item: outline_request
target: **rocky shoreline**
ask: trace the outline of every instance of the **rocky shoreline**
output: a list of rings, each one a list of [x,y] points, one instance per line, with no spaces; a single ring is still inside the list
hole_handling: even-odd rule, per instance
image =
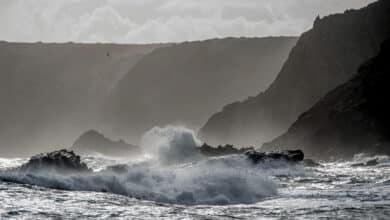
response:
[[[12,171],[17,171],[25,173],[53,172],[62,174],[83,173],[88,173],[93,171],[83,162],[82,163],[80,156],[70,150],[63,149],[47,153],[42,153],[31,157],[29,161]],[[296,163],[300,162],[304,160],[304,153],[300,150],[272,151],[274,152],[261,152],[251,149],[250,150],[244,149],[237,149],[232,146],[222,147],[212,149],[215,155],[221,156],[224,155],[241,154],[245,155],[247,159],[256,164],[266,161],[274,160],[278,160]],[[200,149],[204,153],[205,149],[204,144]],[[210,145],[209,148],[213,148]]]

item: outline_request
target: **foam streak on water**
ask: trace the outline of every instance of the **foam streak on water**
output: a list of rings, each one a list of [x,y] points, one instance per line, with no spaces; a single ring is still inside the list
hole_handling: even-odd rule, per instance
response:
[[[0,177],[8,181],[41,186],[58,189],[63,189],[75,191],[85,191],[108,192],[123,195],[130,197],[159,202],[191,205],[202,204],[221,205],[243,203],[245,204],[254,203],[268,196],[276,195],[276,186],[271,179],[259,172],[260,168],[251,164],[244,156],[233,156],[229,157],[198,161],[192,163],[161,167],[160,165],[156,166],[151,162],[146,162],[122,166],[118,168],[110,169],[94,172],[90,174],[83,174],[59,175],[55,173],[25,173],[17,171],[4,173]],[[91,157],[87,161],[92,162]]]
[[[309,219],[323,217],[346,219],[367,218],[372,217],[385,219],[390,213],[390,160],[386,157],[381,157],[378,164],[374,166],[352,166],[360,161],[332,163],[325,163],[323,167],[312,168],[300,166],[292,166],[285,164],[262,164],[257,167],[247,168],[245,162],[238,157],[224,157],[176,166],[169,171],[163,170],[146,171],[145,165],[130,165],[134,170],[124,176],[127,181],[136,175],[144,175],[144,189],[135,187],[134,182],[128,185],[129,189],[147,194],[149,191],[149,197],[137,198],[110,193],[76,190],[79,186],[73,185],[75,191],[57,190],[38,186],[24,185],[7,182],[0,182],[0,218],[92,218],[146,218],[153,219],[157,218],[176,219],[186,218],[195,219],[203,219],[208,217],[223,218],[235,218],[252,219],[259,216],[271,218],[288,217],[304,218]],[[213,185],[218,185],[219,198],[226,196],[221,201],[226,202],[226,198],[236,199],[235,204],[223,205],[212,204],[212,196],[202,195],[202,190]],[[87,162],[96,166],[113,165],[112,161],[87,158]],[[1,167],[14,166],[24,161],[20,159],[14,160],[0,160]],[[185,192],[194,192],[200,189],[200,194],[194,194],[187,199],[185,195],[178,198],[179,194]],[[91,182],[102,186],[103,176],[99,176]],[[194,200],[200,203],[210,203],[201,205],[184,205]],[[160,195],[166,195],[164,199],[153,197],[151,191]],[[250,180],[256,169],[260,175]],[[230,195],[232,188],[238,191],[238,195]],[[205,172],[204,167],[215,167],[215,170],[210,169]],[[235,168],[235,175],[226,171]],[[260,193],[259,197],[250,194]],[[227,170],[218,170],[223,166]],[[370,160],[362,157],[361,161]],[[273,192],[276,186],[278,193]],[[67,182],[71,185],[76,183]]]
[[[93,173],[63,175],[47,172],[22,173],[16,170],[4,172],[4,170],[19,166],[28,159],[0,159],[0,219],[125,219],[249,219],[262,218],[277,219],[281,218],[314,219],[322,218],[341,219],[387,219],[390,214],[390,158],[385,156],[369,158],[359,154],[353,161],[345,162],[324,163],[316,167],[306,167],[302,164],[293,164],[282,161],[267,161],[254,165],[244,155],[240,155],[212,158],[204,158],[193,150],[200,144],[189,129],[168,127],[153,129],[143,137],[143,147],[149,155],[145,161],[126,161],[94,156],[82,158],[94,171]]]

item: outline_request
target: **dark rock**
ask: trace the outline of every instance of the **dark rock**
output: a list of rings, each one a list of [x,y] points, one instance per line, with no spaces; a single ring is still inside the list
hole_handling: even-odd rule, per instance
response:
[[[283,151],[265,152],[260,152],[252,150],[245,153],[245,154],[252,162],[257,163],[261,162],[265,160],[284,160],[290,162],[299,162],[303,160],[304,158],[304,153],[300,150],[287,150]]]
[[[111,140],[100,133],[94,130],[90,130],[81,135],[73,144],[72,149],[78,153],[83,155],[87,155],[93,153],[98,153],[103,154],[107,156],[120,157],[131,157],[140,155],[142,151],[141,151],[140,147],[126,143],[122,140],[115,141]]]
[[[228,145],[222,146],[220,145],[217,147],[216,148],[204,143],[199,149],[202,154],[206,156],[222,156],[236,154],[242,154],[246,152],[254,149],[253,147],[245,148],[239,148],[241,149],[236,148],[232,145]]]
[[[229,145],[214,147],[204,143],[199,149],[201,153],[205,156],[213,157],[216,156],[221,156],[239,154],[244,154],[251,160],[256,163],[266,160],[285,160],[291,162],[298,162],[304,160],[304,153],[300,150],[288,150],[282,151],[264,152],[260,152],[256,151],[254,147],[244,148],[236,148],[232,145]]]
[[[230,38],[180,43],[157,49],[146,56],[120,80],[108,99],[106,117],[117,135],[128,137],[131,142],[138,143],[140,137],[148,130],[157,125],[170,124],[179,121],[185,124],[191,129],[199,128],[207,117],[219,110],[221,106],[255,93],[266,88],[272,81],[285,61],[291,49],[296,43],[297,37],[268,37],[264,38]]]
[[[73,151],[69,151],[64,149],[52,152],[39,154],[30,158],[30,160],[19,168],[19,171],[31,173],[52,171],[59,173],[89,172],[93,171],[89,169],[85,163],[81,162],[80,156],[76,155]]]
[[[351,167],[364,167],[365,165],[365,163],[354,163],[356,164],[352,164]]]
[[[311,159],[304,159],[303,162],[304,166],[311,167],[321,167],[322,165],[318,163]]]
[[[314,27],[302,35],[273,83],[265,91],[254,97],[228,105],[220,112],[213,115],[199,131],[199,137],[210,144],[221,143],[229,143],[237,145],[256,146],[273,139],[287,130],[300,114],[306,111],[331,90],[350,79],[362,63],[374,56],[378,53],[381,43],[390,36],[390,0],[379,0],[359,10],[349,10],[342,14],[336,14],[317,19]],[[266,151],[279,150],[276,145],[268,147]],[[384,98],[383,102],[387,102]]]
[[[366,162],[366,166],[375,166],[379,164],[378,161],[378,159],[374,159]]]
[[[390,155],[390,106],[388,103],[388,97],[390,93],[390,66],[389,62],[390,52],[390,39],[384,42],[378,55],[361,65],[357,74],[350,80],[331,91],[309,110],[300,116],[296,122],[289,128],[287,132],[275,139],[271,142],[263,146],[266,150],[274,149],[278,146],[300,146],[303,151],[311,158],[326,160],[339,159],[352,159],[355,154],[364,153],[369,156],[380,155]]]

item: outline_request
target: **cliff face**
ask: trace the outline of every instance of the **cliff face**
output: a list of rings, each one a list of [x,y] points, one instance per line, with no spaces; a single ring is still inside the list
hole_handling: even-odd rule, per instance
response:
[[[380,43],[390,35],[390,1],[381,0],[359,10],[350,10],[342,14],[333,15],[316,20],[312,29],[302,35],[290,54],[280,73],[268,89],[255,97],[251,97],[246,100],[225,106],[222,111],[212,116],[200,131],[199,135],[204,141],[214,144],[220,144],[229,143],[237,145],[259,145],[281,134],[296,120],[299,115],[305,111],[329,91],[352,77],[360,64],[377,54],[379,50]]]
[[[181,124],[193,129],[198,129],[207,119],[211,114],[219,109],[226,103],[252,95],[256,94],[259,89],[267,87],[276,76],[287,58],[289,52],[296,42],[297,38],[291,37],[276,37],[274,38],[237,38],[219,39],[196,42],[183,43],[157,49],[142,59],[120,82],[110,98],[107,111],[107,117],[111,120],[106,124],[112,124],[116,135],[133,135],[132,142],[136,142],[145,131],[155,126],[163,126],[169,124]]]
[[[58,146],[67,147],[75,136],[89,128],[98,126],[99,114],[98,110],[109,92],[137,61],[155,48],[162,45],[122,45],[100,44],[76,44],[16,43],[0,42],[0,146],[0,155],[28,155],[40,151],[46,151]]]
[[[102,154],[107,156],[122,157],[130,157],[139,156],[141,153],[141,149],[137,146],[131,145],[126,143],[122,140],[117,141],[113,141],[94,130],[89,130],[81,135],[73,144],[72,149],[78,153],[87,155],[97,153]]]
[[[262,149],[266,150],[279,148],[283,149],[293,146],[302,148],[306,154],[310,157],[321,159],[328,159],[349,158],[358,153],[379,154],[390,154],[390,105],[387,103],[390,92],[390,66],[389,62],[390,52],[390,40],[387,40],[382,46],[380,54],[360,67],[359,72],[354,78],[330,92],[307,112],[301,115],[297,121],[293,124],[287,132],[269,143],[264,145]]]

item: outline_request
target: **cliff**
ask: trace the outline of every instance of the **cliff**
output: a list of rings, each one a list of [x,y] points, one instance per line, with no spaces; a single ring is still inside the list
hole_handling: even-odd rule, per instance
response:
[[[293,37],[272,37],[268,38],[238,38],[216,39],[204,41],[175,44],[171,46],[157,49],[143,58],[119,83],[113,92],[107,105],[106,118],[110,119],[107,124],[111,124],[116,134],[121,135],[132,135],[132,142],[137,142],[143,133],[154,126],[164,126],[168,124],[175,124],[184,125],[192,129],[199,129],[211,114],[215,112],[225,104],[257,93],[259,89],[267,87],[276,76],[287,58],[289,52],[296,42],[297,38]]]
[[[243,146],[259,145],[272,139],[286,131],[291,124],[297,119],[300,114],[306,111],[328,92],[351,78],[361,64],[378,53],[380,45],[390,34],[390,1],[381,0],[358,10],[349,10],[342,14],[331,15],[323,18],[317,18],[312,29],[302,35],[293,49],[279,74],[269,88],[254,97],[225,106],[222,111],[214,114],[200,130],[199,135],[202,140],[215,145],[228,143]]]
[[[287,132],[271,142],[264,145],[262,150],[277,149],[285,149],[289,146],[300,147],[309,157],[321,159],[337,159],[342,158],[349,159],[358,153],[364,153],[372,155],[381,154],[385,154],[390,155],[390,106],[387,102],[388,95],[390,94],[390,66],[388,60],[390,56],[390,39],[383,44],[379,55],[370,60],[359,68],[359,73],[349,81],[330,92],[309,110],[300,116],[298,120],[293,124]]]

